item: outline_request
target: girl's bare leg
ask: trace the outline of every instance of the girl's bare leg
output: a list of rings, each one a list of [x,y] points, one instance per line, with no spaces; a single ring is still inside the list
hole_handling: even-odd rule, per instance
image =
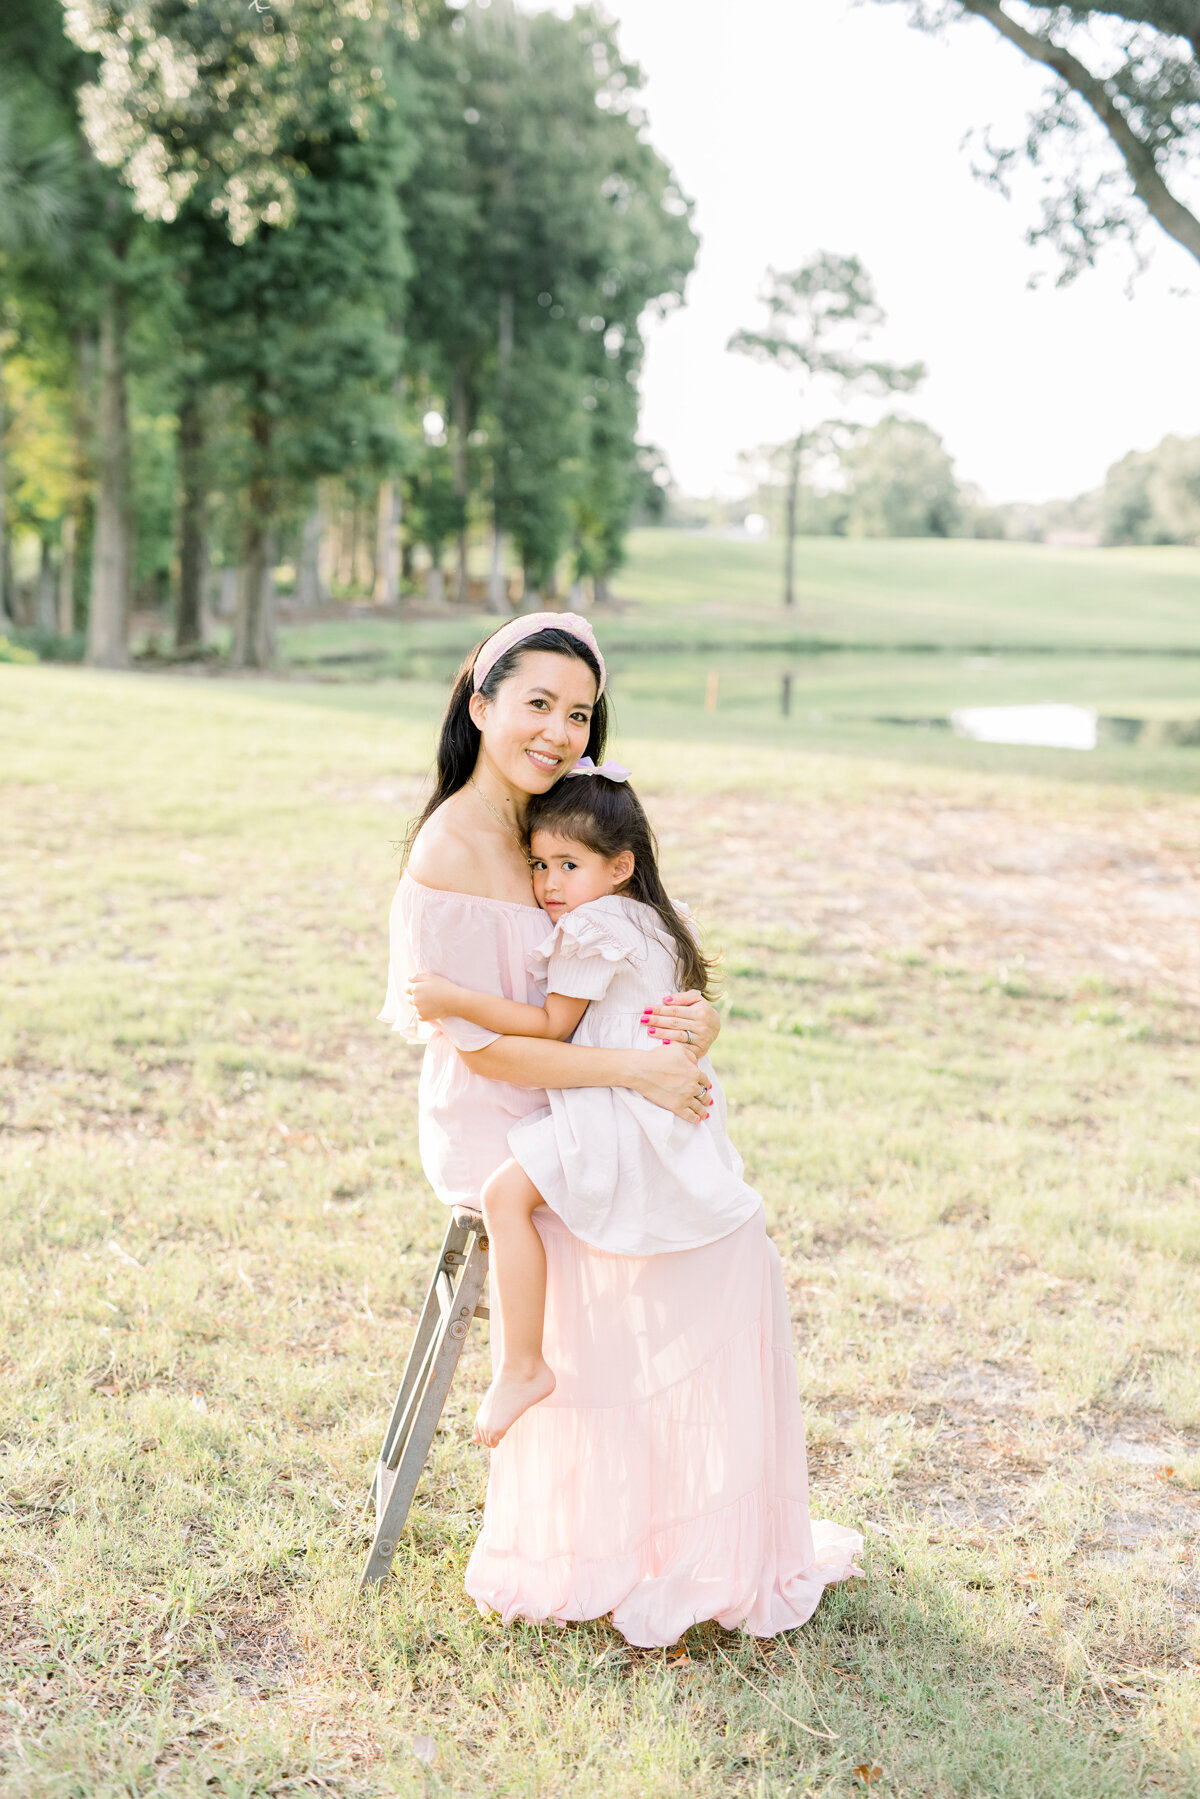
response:
[[[502,1358],[476,1417],[473,1439],[494,1448],[519,1416],[554,1391],[555,1379],[542,1354],[546,1285],[546,1258],[541,1238],[531,1218],[542,1202],[540,1194],[516,1161],[507,1162],[491,1176],[483,1188],[482,1205],[488,1235],[493,1298],[499,1313]]]

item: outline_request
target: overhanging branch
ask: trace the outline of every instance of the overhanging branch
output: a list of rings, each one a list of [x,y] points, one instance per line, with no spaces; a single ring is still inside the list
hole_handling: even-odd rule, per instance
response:
[[[1071,51],[1036,32],[1030,31],[1008,15],[995,0],[959,0],[965,12],[982,18],[1030,59],[1048,68],[1074,92],[1099,120],[1120,154],[1138,196],[1164,231],[1200,262],[1200,219],[1172,194],[1158,169],[1151,149],[1142,141],[1101,78],[1091,72]]]
[[[1189,43],[1196,57],[1200,62],[1200,0],[1099,0],[1098,4],[1068,4],[1068,8],[1081,22],[1094,12],[1128,23],[1148,25],[1163,33],[1180,37]],[[1038,11],[1059,13],[1062,9],[1062,0],[1026,0],[1026,4]]]

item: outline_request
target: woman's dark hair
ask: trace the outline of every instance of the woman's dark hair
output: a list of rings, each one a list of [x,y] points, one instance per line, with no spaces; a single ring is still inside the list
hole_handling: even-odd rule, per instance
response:
[[[634,855],[634,872],[619,892],[651,907],[676,948],[676,980],[681,990],[696,989],[707,998],[715,964],[704,956],[691,930],[666,893],[657,865],[657,842],[642,804],[629,784],[596,775],[564,777],[546,792],[531,797],[526,814],[526,835],[542,830],[578,842],[608,860],[628,850]]]
[[[426,806],[408,831],[404,847],[405,860],[423,824],[448,798],[467,784],[478,758],[480,733],[470,716],[469,707],[473,691],[473,668],[484,639],[467,656],[457,674],[439,732],[434,787]],[[601,676],[600,665],[590,648],[579,638],[558,627],[547,627],[521,640],[495,662],[478,690],[491,699],[503,682],[515,672],[525,654],[540,651],[569,656],[581,661],[593,674],[599,687]],[[608,727],[607,696],[600,693],[593,708],[586,751],[597,763],[603,759]]]

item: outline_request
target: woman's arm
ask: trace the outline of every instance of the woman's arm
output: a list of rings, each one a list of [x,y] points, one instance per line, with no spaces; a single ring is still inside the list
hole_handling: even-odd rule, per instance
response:
[[[519,1086],[562,1089],[589,1087],[620,1087],[630,1089],[682,1118],[696,1120],[706,1117],[710,1103],[709,1083],[690,1051],[678,1045],[652,1050],[594,1048],[518,1037],[506,1036],[480,1050],[458,1052],[473,1071],[488,1078]]]
[[[586,999],[550,994],[542,1007],[509,1000],[501,996],[458,985],[440,976],[418,973],[409,981],[408,992],[421,1020],[435,1022],[440,1018],[457,1017],[506,1036],[566,1041],[576,1028],[588,1004]]]
[[[666,1043],[682,1043],[693,1050],[698,1057],[707,1054],[721,1029],[721,1017],[717,1010],[694,989],[683,993],[649,999],[650,1010],[646,1022],[652,1033]]]

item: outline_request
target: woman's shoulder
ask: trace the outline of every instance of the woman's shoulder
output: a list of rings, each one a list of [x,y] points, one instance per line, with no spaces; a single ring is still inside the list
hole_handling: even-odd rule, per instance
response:
[[[471,897],[477,885],[480,870],[477,844],[473,843],[457,818],[457,808],[451,811],[452,802],[447,802],[425,822],[413,843],[404,871],[416,883],[428,890]]]
[[[410,850],[405,872],[426,891],[443,899],[526,912],[545,921],[534,901],[527,862],[523,855],[518,862],[513,843],[498,826],[494,831],[478,821],[461,791],[449,797],[423,824]]]

